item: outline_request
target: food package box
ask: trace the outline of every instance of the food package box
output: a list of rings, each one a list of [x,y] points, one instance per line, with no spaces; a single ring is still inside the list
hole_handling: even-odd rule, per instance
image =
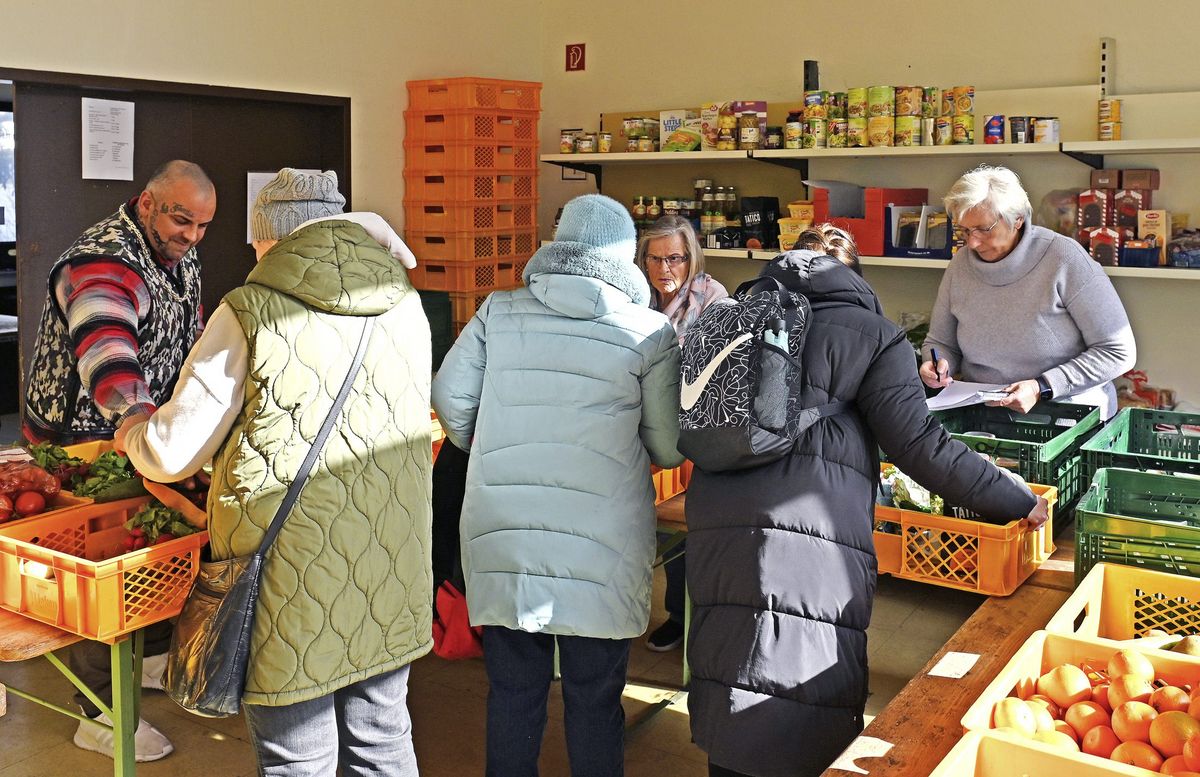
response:
[[[1128,169],[1121,171],[1121,188],[1127,189],[1156,190],[1160,187],[1160,177],[1158,169]]]
[[[663,130],[661,151],[692,151],[701,149],[703,137],[701,119],[696,117],[683,120],[681,124],[671,131]]]
[[[1105,189],[1088,189],[1078,194],[1077,223],[1078,228],[1092,228],[1112,225],[1112,191]]]
[[[1120,188],[1120,171],[1113,169],[1100,169],[1091,171],[1091,189],[1116,189]]]
[[[808,200],[797,200],[788,203],[789,216],[792,218],[807,221],[811,224],[815,219],[814,205],[812,201]]]
[[[1119,230],[1112,227],[1103,226],[1091,229],[1089,236],[1089,254],[1100,264],[1106,266],[1117,266],[1121,241],[1121,234]]]
[[[856,212],[863,213],[862,217],[844,215],[839,197],[831,199],[830,190],[813,184],[810,191],[814,204],[814,223],[828,222],[851,233],[862,256],[884,256],[885,223],[887,218],[886,208],[890,205],[922,205],[928,201],[928,189],[890,189],[869,187],[860,190],[861,208]]]
[[[744,100],[731,102],[731,108],[734,113],[739,115],[744,112],[748,112],[752,111],[758,114],[760,138],[765,139],[767,130],[767,101]]]
[[[723,113],[732,113],[731,103],[727,101],[722,102],[710,102],[702,104],[700,111],[700,116],[702,135],[702,150],[709,151],[717,150],[718,123],[719,116]]]
[[[1131,229],[1136,229],[1138,225],[1138,211],[1152,208],[1151,190],[1121,189],[1116,192],[1113,201],[1112,209],[1113,219],[1110,223],[1120,227],[1127,227]]]
[[[674,110],[661,111],[659,115],[659,126],[660,136],[665,139],[671,135],[671,133],[680,128],[686,120],[700,117],[696,110],[690,109],[676,109]]]
[[[1149,241],[1154,241],[1154,245],[1159,249],[1159,265],[1166,265],[1166,246],[1172,235],[1172,220],[1169,212],[1161,209],[1144,209],[1138,211],[1137,226],[1137,239]]]
[[[741,198],[741,211],[743,223],[742,232],[747,248],[763,248],[776,244],[779,234],[778,218],[780,213],[777,197],[754,196]]]

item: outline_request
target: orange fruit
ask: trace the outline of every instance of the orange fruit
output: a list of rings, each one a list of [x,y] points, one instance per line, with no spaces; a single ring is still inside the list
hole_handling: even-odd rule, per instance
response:
[[[1152,682],[1155,677],[1155,670],[1153,665],[1145,655],[1135,650],[1129,649],[1122,649],[1117,651],[1110,657],[1107,667],[1110,680],[1120,677],[1133,674],[1145,678],[1147,682]]]
[[[1200,696],[1194,696],[1191,700],[1187,709],[1187,713],[1193,717],[1200,719]]]
[[[1200,736],[1193,735],[1185,742],[1182,754],[1189,768],[1193,770],[1200,770]]]
[[[1072,664],[1063,664],[1053,668],[1037,680],[1037,693],[1048,697],[1060,707],[1065,708],[1077,702],[1091,698],[1091,684],[1083,670]]]
[[[1092,728],[1082,739],[1081,744],[1082,752],[1104,758],[1108,758],[1120,741],[1110,727],[1103,725]]]
[[[1150,681],[1141,675],[1133,674],[1129,674],[1113,678],[1108,689],[1108,701],[1113,711],[1130,701],[1148,702],[1150,696],[1154,690]]]
[[[1116,708],[1112,715],[1111,725],[1114,732],[1122,742],[1138,741],[1148,744],[1151,724],[1157,716],[1157,712],[1146,703],[1137,701],[1130,701]]]
[[[1091,700],[1099,704],[1107,712],[1111,714],[1112,707],[1108,699],[1109,685],[1107,682],[1093,686]]]
[[[1083,737],[1090,729],[1098,725],[1110,726],[1111,717],[1107,711],[1098,703],[1091,701],[1082,701],[1071,706],[1064,715],[1065,722],[1069,724],[1079,737]]]
[[[1160,769],[1161,774],[1176,775],[1190,771],[1187,766],[1185,760],[1182,755],[1176,755],[1166,759]]]
[[[1126,741],[1117,746],[1110,755],[1110,759],[1118,762],[1136,766],[1157,772],[1163,764],[1163,757],[1152,747],[1143,741]]]
[[[1160,713],[1175,710],[1186,712],[1189,708],[1190,700],[1188,693],[1181,688],[1173,686],[1166,686],[1153,691],[1147,703],[1156,709]]]
[[[1200,722],[1186,713],[1178,710],[1170,710],[1159,715],[1152,721],[1149,729],[1150,743],[1165,757],[1169,757],[1182,754],[1184,745],[1189,738],[1200,733]]]

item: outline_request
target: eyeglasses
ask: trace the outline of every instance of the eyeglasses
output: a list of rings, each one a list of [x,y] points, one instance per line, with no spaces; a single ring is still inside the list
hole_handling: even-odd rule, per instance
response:
[[[983,239],[987,238],[998,224],[1001,223],[999,219],[990,226],[985,228],[980,227],[966,228],[960,226],[954,229],[954,233],[957,238],[964,241],[972,237]]]
[[[652,262],[660,264],[664,263],[672,267],[682,264],[688,260],[687,255],[677,254],[673,254],[663,257],[648,254],[646,257],[646,263]]]

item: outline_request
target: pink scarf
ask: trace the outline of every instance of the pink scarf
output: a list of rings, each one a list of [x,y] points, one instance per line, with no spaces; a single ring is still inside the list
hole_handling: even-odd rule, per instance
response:
[[[714,301],[730,295],[722,284],[706,273],[699,273],[689,283],[685,284],[666,307],[662,307],[660,293],[652,287],[651,302],[650,307],[661,312],[668,317],[674,327],[681,346],[687,329],[698,317],[703,310]]]

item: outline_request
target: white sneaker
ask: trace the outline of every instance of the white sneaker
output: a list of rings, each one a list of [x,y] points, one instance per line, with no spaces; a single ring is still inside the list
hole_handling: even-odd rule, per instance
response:
[[[135,761],[140,762],[148,762],[158,760],[173,752],[173,745],[162,733],[144,719],[140,719],[135,735]],[[96,752],[112,758],[114,751],[114,732],[110,729],[89,721],[81,721],[78,729],[74,736],[74,744],[82,749]],[[111,725],[109,718],[102,713],[95,720],[106,725]]]
[[[165,690],[162,681],[167,662],[167,654],[162,654],[144,657],[142,664],[141,688],[155,690]]]

